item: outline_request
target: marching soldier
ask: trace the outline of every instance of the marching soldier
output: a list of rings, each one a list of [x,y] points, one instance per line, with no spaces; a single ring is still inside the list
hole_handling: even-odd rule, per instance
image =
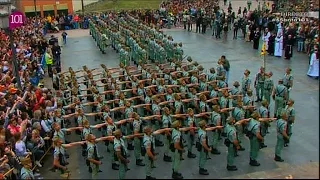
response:
[[[188,158],[195,158],[196,156],[196,155],[192,153],[192,149],[195,139],[195,131],[191,129],[188,133],[187,136],[188,134]],[[186,119],[187,121],[187,127],[196,127],[195,118],[193,110],[190,108],[188,108],[187,111],[188,115]]]
[[[270,106],[270,99],[274,86],[273,80],[271,78],[273,74],[272,72],[268,72],[270,73],[266,73],[266,78],[264,84],[264,100],[265,98]]]
[[[261,106],[258,110],[258,114],[259,112],[260,117],[264,118],[268,118],[269,116],[268,104],[267,100],[263,100],[261,103]],[[265,122],[260,122],[260,132],[262,137],[264,138],[266,136],[268,129],[268,128],[270,125],[271,124],[267,121]],[[268,146],[266,145],[262,142],[260,142],[260,148],[264,148]]]
[[[275,104],[274,117],[277,118],[279,116],[285,105],[286,104],[284,104],[287,98],[287,88],[283,85],[283,81],[281,78],[278,82],[278,84],[274,89],[272,95],[273,99],[275,100]]]
[[[235,122],[234,118],[233,117],[229,117],[227,120],[227,123],[224,130],[226,131],[227,135],[225,140],[224,143],[228,148],[227,159],[227,170],[230,171],[236,171],[237,169],[237,168],[234,164],[234,155],[235,155],[237,150],[240,149],[239,142],[238,144],[237,132],[234,126]]]
[[[221,117],[219,113],[220,113],[220,107],[218,105],[214,105],[212,108],[213,112],[211,114],[211,119],[210,126],[212,127],[216,127],[221,126]],[[212,149],[211,153],[214,154],[218,155],[221,154],[219,150],[217,148],[218,143],[219,139],[219,129],[216,129],[212,131],[211,148]]]
[[[241,95],[241,90],[239,89],[240,83],[237,81],[235,81],[233,85],[234,86],[231,90],[230,92],[232,99],[232,107],[236,107],[237,106],[237,102],[239,98],[239,95]]]
[[[130,162],[128,158],[128,151],[125,145],[124,139],[130,139],[138,136],[138,137],[142,135],[140,134],[130,135],[126,136],[122,136],[122,134],[120,130],[118,129],[113,132],[114,136],[114,140],[113,138],[114,144],[115,158],[116,161],[119,161],[120,165],[119,166],[119,179],[121,180],[125,178],[126,171],[129,171],[128,164]]]
[[[279,119],[276,121],[277,131],[277,142],[275,148],[275,156],[274,160],[279,162],[283,162],[284,161],[281,157],[281,152],[284,146],[286,141],[288,141],[290,137],[288,136],[287,131],[287,119],[288,121],[287,113],[284,109],[281,113],[281,119]]]
[[[181,154],[185,152],[182,141],[182,138],[181,131],[187,131],[195,128],[189,128],[191,127],[185,128],[180,128],[181,124],[179,120],[177,120],[173,122],[171,126],[172,130],[171,132],[172,140],[171,145],[170,143],[170,148],[173,154],[172,170],[173,170],[172,174],[172,178],[175,179],[183,179],[183,178],[182,174],[178,172],[179,170],[181,158]]]
[[[257,98],[256,102],[258,102],[262,101],[263,95],[264,95],[264,91],[265,75],[264,68],[262,67],[261,66],[260,71],[256,76],[256,78],[254,83],[255,89],[256,87],[256,92]]]
[[[293,85],[293,79],[294,79],[291,73],[292,69],[291,68],[287,68],[285,72],[285,74],[283,80],[283,84],[287,89],[286,88],[287,92],[287,99],[291,98],[289,96],[289,95]]]
[[[216,130],[214,129],[221,128],[221,126],[212,127],[206,128],[206,122],[207,121],[203,120],[199,122],[198,141],[199,139],[198,150],[200,152],[199,159],[199,174],[204,175],[209,175],[209,172],[204,167],[207,160],[207,154],[213,150],[209,147],[208,141],[207,132],[207,131]]]
[[[290,99],[289,99],[287,103],[287,105],[285,109],[285,110],[287,114],[287,134],[289,137],[287,141],[285,142],[284,146],[287,147],[289,143],[289,139],[291,138],[292,132],[292,127],[294,123],[295,119],[295,110],[293,106],[294,104],[294,100]]]
[[[260,133],[260,129],[259,114],[256,112],[255,112],[250,116],[252,117],[248,123],[247,128],[247,135],[250,140],[250,163],[248,163],[252,166],[260,166],[260,163],[257,161],[259,149],[259,141],[262,141],[263,143],[263,138]]]
[[[134,140],[134,152],[136,159],[136,165],[141,166],[145,166],[142,159],[140,159],[141,153],[141,139],[139,137],[135,137]],[[138,134],[143,133],[142,129],[142,125],[143,123],[141,119],[137,113],[133,113],[132,118],[134,119],[133,124],[133,126],[134,134]]]
[[[242,79],[242,93],[244,94],[248,93],[247,92],[251,87],[250,88],[251,83],[251,79],[249,78],[250,72],[247,68],[244,73],[244,75]]]
[[[232,113],[232,116],[235,120],[237,122],[245,118],[245,112],[243,107],[243,103],[240,101],[237,102],[237,108],[236,106]],[[237,150],[241,151],[243,151],[246,149],[244,148],[243,148],[241,144],[243,139],[243,128],[242,124],[238,124],[235,126],[237,131],[237,135],[238,145],[241,147]]]

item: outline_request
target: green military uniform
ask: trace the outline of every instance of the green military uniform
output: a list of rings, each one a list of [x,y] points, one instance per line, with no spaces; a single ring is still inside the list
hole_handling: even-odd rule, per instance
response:
[[[275,147],[275,151],[276,159],[277,157],[281,159],[281,152],[284,146],[284,137],[282,133],[284,131],[286,131],[287,123],[286,121],[282,119],[278,119],[276,122],[277,136],[277,142]]]
[[[180,161],[181,161],[180,157],[180,153],[178,149],[176,149],[173,147],[172,149],[171,147],[173,154],[173,164],[172,162],[173,175],[178,175],[178,173],[180,165]],[[176,129],[172,129],[172,140],[173,146],[175,143],[179,143],[182,144],[181,142],[182,140],[181,133],[180,131]],[[182,147],[183,149],[183,146]]]
[[[171,137],[170,135],[164,134],[164,161],[167,161],[171,162],[171,156],[170,149]],[[166,114],[162,115],[162,128],[169,128],[171,126],[172,120],[172,119],[170,115],[164,115]]]
[[[287,88],[282,84],[278,84],[275,88],[275,111],[274,111],[276,116],[278,117],[285,106],[285,102],[286,98]]]
[[[246,94],[247,91],[251,84],[251,79],[248,77],[243,77],[242,80],[241,84],[242,86],[242,93],[245,94]]]
[[[291,87],[292,89],[290,82],[294,80],[292,79],[294,79],[292,75],[290,73],[289,75],[285,74],[283,80],[283,84],[287,89],[286,88],[287,94],[287,99],[291,98],[290,97],[289,95],[290,93]]]
[[[295,109],[291,106],[292,107],[286,106],[285,110],[287,115],[288,120],[287,125],[287,134],[290,138],[292,134],[292,127],[293,125],[292,118],[295,118]]]
[[[268,103],[269,105],[270,103],[270,96],[271,96],[274,85],[273,80],[271,78],[267,78],[265,79],[264,88],[264,99],[266,99]]]
[[[116,162],[114,147],[114,142],[112,141],[108,141],[110,142],[107,142],[108,149],[110,153],[111,157],[112,165],[112,169],[118,170],[119,168],[117,163]],[[114,123],[112,124],[108,124],[107,127],[107,132],[106,136],[112,136],[114,131],[118,128],[117,127]]]
[[[148,136],[149,135],[144,134],[143,141],[143,145],[145,149],[150,148],[152,154],[155,155],[155,146],[154,137],[152,135]],[[145,156],[146,168],[145,166],[146,170],[145,168],[146,173],[146,177],[151,177],[152,171],[153,168],[151,168],[155,165],[153,165],[154,161],[146,154]]]
[[[230,92],[230,94],[234,96],[232,99],[232,107],[236,107],[237,106],[237,102],[238,96],[235,95],[240,95],[241,93],[240,89],[237,87],[233,87]]]
[[[195,136],[191,134],[190,130],[188,133],[188,156],[189,158],[193,158],[197,157],[192,153],[192,148],[195,140]],[[192,117],[188,116],[187,119],[187,127],[195,127],[196,125],[195,121],[195,117],[194,116]]]
[[[243,99],[243,106],[252,106],[253,104],[252,96],[245,95]],[[250,110],[246,109],[245,112],[245,118],[249,118],[251,114]]]
[[[123,157],[126,158],[127,158],[127,149],[125,145],[125,143],[123,139],[124,138],[116,139],[115,137],[114,142],[114,151],[116,152],[120,152]],[[125,176],[127,168],[128,168],[126,163],[120,161],[119,172],[119,179],[121,180],[125,178]],[[118,159],[117,157],[116,159]]]
[[[230,143],[228,147],[227,160],[227,166],[231,167],[234,166],[234,154],[236,153],[235,149],[236,149],[235,145],[233,143],[237,138],[237,133],[236,129],[233,125],[227,124],[224,130],[226,132],[227,136],[227,138],[230,142]]]
[[[245,118],[245,111],[241,108],[237,107],[233,110],[232,115],[236,122],[237,122]],[[239,143],[240,147],[243,140],[243,128],[242,124],[238,124],[237,126],[236,124],[237,135],[237,139]]]
[[[269,113],[267,108],[263,106],[261,106],[258,110],[258,112],[261,118],[268,118],[268,115]],[[265,137],[267,133],[268,124],[270,123],[267,122],[261,122],[261,132],[260,132],[262,137]]]
[[[141,166],[145,165],[142,163],[141,156],[141,148],[138,147],[141,147],[141,139],[139,137],[135,137],[134,140],[134,153],[136,160],[136,164]],[[133,123],[133,127],[135,132],[143,133],[142,132],[142,120],[140,119],[136,120],[134,120]]]
[[[219,154],[221,153],[217,150],[217,146],[219,141],[219,133],[217,129],[212,131],[212,137],[211,141],[212,153],[215,154]],[[214,111],[213,111],[211,115],[211,123],[210,123],[212,127],[214,127],[218,125],[219,124],[221,124],[221,115],[218,113]]]
[[[200,152],[199,159],[199,167],[200,169],[204,169],[205,164],[207,160],[207,153],[208,153],[205,149],[202,144],[205,142],[206,144],[208,141],[207,136],[207,132],[205,130],[201,129],[199,129],[198,132],[199,143],[200,143],[202,147]]]
[[[152,111],[155,116],[158,112],[160,112],[160,106],[156,104],[152,104]],[[159,121],[155,120],[154,120],[155,122],[151,125],[153,126],[152,129],[154,130],[158,130],[160,128]],[[159,136],[156,136],[155,141],[156,141],[156,145],[162,146],[163,143],[159,140]]]
[[[264,87],[265,75],[261,73],[258,73],[256,76],[255,84],[257,99],[259,101],[261,101],[263,97],[264,93]]]
[[[99,161],[98,154],[97,146],[94,144],[87,142],[87,158],[89,159],[93,159]],[[99,171],[99,165],[95,164],[91,162],[90,163],[92,179],[96,179],[96,177]]]
[[[250,164],[254,164],[255,161],[257,165],[257,160],[260,147],[259,142],[256,136],[256,133],[260,132],[260,122],[252,118],[251,119],[247,126],[247,130],[251,132],[253,134],[251,138],[250,139]]]

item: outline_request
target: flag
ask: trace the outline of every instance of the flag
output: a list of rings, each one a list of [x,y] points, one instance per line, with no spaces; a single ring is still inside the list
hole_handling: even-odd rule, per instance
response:
[[[261,56],[265,56],[266,54],[266,44],[264,41],[261,49]]]

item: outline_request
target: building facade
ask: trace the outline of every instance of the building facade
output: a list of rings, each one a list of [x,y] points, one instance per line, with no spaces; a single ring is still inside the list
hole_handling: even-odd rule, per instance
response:
[[[49,15],[52,16],[64,14],[65,15],[73,12],[73,1],[71,0],[16,0],[16,5],[19,10],[25,13],[26,16],[29,17],[35,16],[35,9],[37,12],[37,16],[45,17]]]

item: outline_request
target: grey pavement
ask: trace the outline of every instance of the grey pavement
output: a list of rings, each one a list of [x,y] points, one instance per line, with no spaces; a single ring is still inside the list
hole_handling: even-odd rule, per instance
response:
[[[261,150],[259,155],[260,167],[251,167],[249,164],[249,144],[248,140],[244,140],[245,151],[239,153],[240,156],[236,158],[235,162],[239,170],[235,172],[228,172],[226,169],[226,153],[227,149],[221,140],[219,148],[222,155],[211,155],[212,160],[208,160],[206,166],[210,173],[210,176],[202,176],[198,174],[198,158],[194,159],[188,159],[185,154],[185,160],[182,161],[180,170],[186,179],[198,178],[208,179],[217,178],[283,178],[291,174],[294,178],[301,174],[305,173],[307,178],[319,178],[319,81],[314,79],[309,78],[306,74],[309,61],[307,56],[302,53],[294,52],[293,57],[290,61],[269,56],[266,57],[267,63],[266,69],[273,72],[273,78],[276,84],[278,79],[283,77],[284,69],[288,67],[293,68],[294,83],[291,96],[295,101],[296,117],[296,121],[294,125],[292,139],[289,147],[284,148],[283,153],[284,163],[278,163],[273,160],[276,140],[276,133],[275,126],[273,123],[269,133],[265,139],[265,142],[268,147]],[[191,32],[186,32],[181,29],[171,29],[164,32],[172,36],[176,42],[182,42],[185,54],[189,55],[196,61],[207,69],[211,67],[216,67],[218,58],[225,54],[231,65],[231,70],[229,83],[237,80],[240,81],[245,69],[250,69],[252,79],[263,64],[259,51],[252,48],[252,43],[245,42],[241,39],[233,40],[230,32],[227,40],[217,40],[211,36],[210,30],[204,35]],[[81,69],[84,64],[91,68],[100,67],[100,64],[105,64],[109,67],[116,67],[119,63],[119,55],[109,48],[106,54],[101,54],[87,30],[74,30],[69,32],[67,45],[63,47],[62,59],[63,69],[66,70],[70,65],[74,70]],[[81,155],[81,147],[76,147],[69,150],[70,156],[68,166],[71,172],[70,178],[80,178],[85,179],[91,177],[87,170],[84,159]],[[100,154],[104,157],[102,166],[100,168],[103,172],[98,175],[99,179],[118,179],[118,172],[111,169],[110,154],[106,152],[106,147],[102,143],[98,145]],[[163,162],[162,157],[163,153],[162,148],[155,148],[159,153],[156,163],[157,168],[154,169],[153,174],[156,178],[167,179],[171,179],[171,163]],[[130,151],[131,157],[129,166],[131,170],[127,172],[126,178],[140,179],[145,177],[145,168],[136,166],[133,151]],[[50,160],[42,169],[43,178],[59,178],[59,174],[46,171],[50,166]],[[77,141],[80,139],[73,134],[68,139],[71,141]],[[100,136],[100,132],[95,131],[96,136]],[[90,123],[95,123],[91,118]],[[194,153],[198,154],[195,148]]]

